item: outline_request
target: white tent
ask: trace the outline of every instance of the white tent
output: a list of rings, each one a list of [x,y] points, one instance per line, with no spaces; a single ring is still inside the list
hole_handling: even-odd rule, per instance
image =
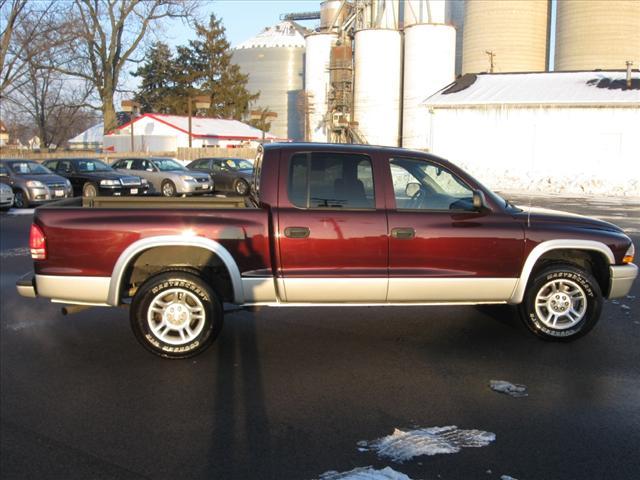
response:
[[[103,143],[103,136],[104,124],[100,123],[92,127],[91,127],[68,141],[69,145],[71,149],[94,149],[101,148]]]

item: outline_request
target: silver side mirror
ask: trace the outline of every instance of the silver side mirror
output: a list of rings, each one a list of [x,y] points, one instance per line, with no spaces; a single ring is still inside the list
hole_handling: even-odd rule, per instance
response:
[[[473,190],[473,208],[476,210],[481,210],[487,208],[486,205],[486,200],[483,192],[479,190],[475,190],[474,192]]]

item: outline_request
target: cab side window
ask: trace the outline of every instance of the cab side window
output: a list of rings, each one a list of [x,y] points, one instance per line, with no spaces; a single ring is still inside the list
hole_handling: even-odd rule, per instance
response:
[[[402,210],[473,211],[473,191],[458,177],[443,167],[425,160],[406,158],[394,158],[389,161],[397,209]]]
[[[57,170],[57,166],[59,162],[55,160],[51,161],[47,161],[43,163],[44,166],[54,172]]]
[[[317,209],[328,208],[351,209],[375,209],[375,201],[372,164],[370,159],[367,155],[345,154],[326,152],[316,152],[296,155],[291,158],[289,177],[289,198],[292,204],[300,208]]]
[[[64,173],[68,174],[73,172],[72,163],[69,161],[60,161],[57,167],[56,172],[60,173]]]

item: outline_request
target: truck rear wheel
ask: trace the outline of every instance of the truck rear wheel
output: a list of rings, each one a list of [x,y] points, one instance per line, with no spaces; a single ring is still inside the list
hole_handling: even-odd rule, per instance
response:
[[[196,275],[181,271],[173,271],[156,275],[147,280],[135,294],[130,311],[131,326],[138,341],[148,350],[157,355],[167,358],[178,359],[191,357],[204,351],[213,343],[221,331],[223,323],[223,310],[220,300],[212,288]]]
[[[526,326],[536,335],[546,340],[557,341],[569,341],[577,339],[589,332],[595,325],[599,319],[603,303],[601,290],[598,283],[590,273],[575,266],[567,264],[557,264],[541,270],[529,283],[522,303],[519,307],[521,317]]]

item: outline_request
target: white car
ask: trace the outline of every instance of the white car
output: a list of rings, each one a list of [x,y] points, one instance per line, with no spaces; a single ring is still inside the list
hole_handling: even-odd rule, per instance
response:
[[[3,183],[0,183],[0,209],[7,210],[13,206],[14,200],[14,194],[11,188],[7,185]]]

